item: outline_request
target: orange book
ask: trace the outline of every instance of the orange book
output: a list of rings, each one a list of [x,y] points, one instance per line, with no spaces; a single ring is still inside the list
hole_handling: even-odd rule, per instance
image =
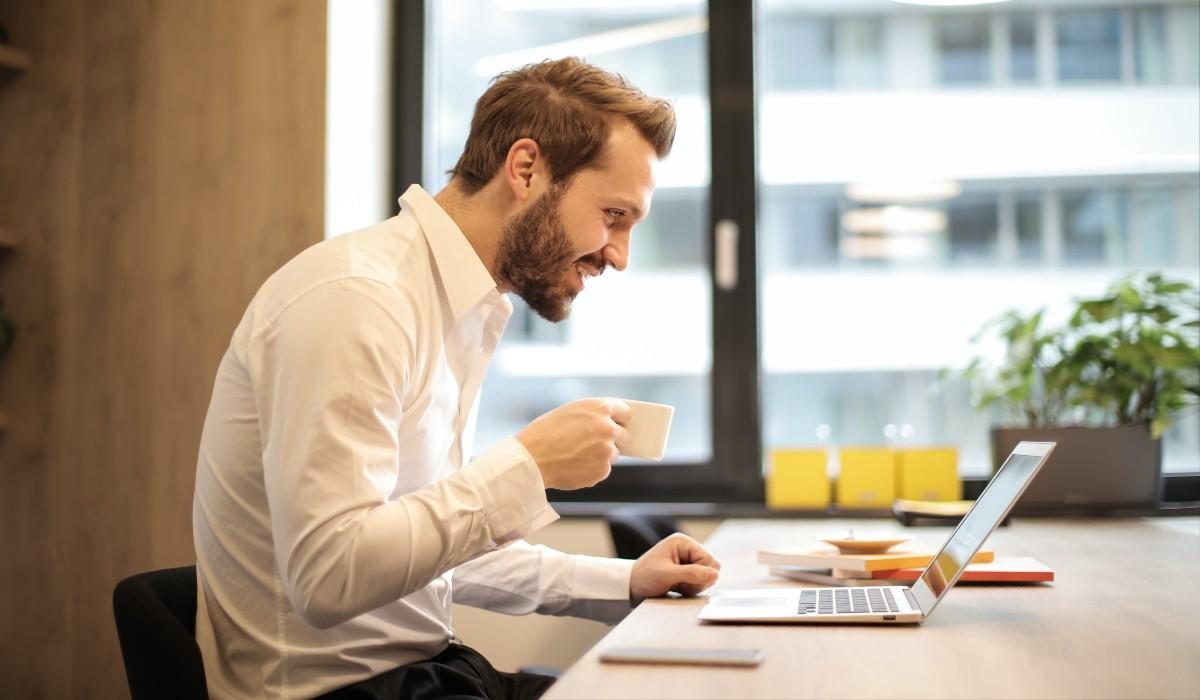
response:
[[[1054,570],[1032,557],[1002,557],[989,562],[971,563],[964,570],[958,582],[1048,582],[1054,580]],[[923,571],[925,567],[891,570],[874,570],[870,572],[870,579],[883,579],[895,581],[915,581]]]
[[[914,552],[910,551],[900,551],[877,554],[841,554],[835,548],[810,550],[786,549],[759,549],[758,554],[758,563],[773,566],[806,567],[817,569],[828,569],[854,573],[861,572],[893,571],[913,567],[925,567],[937,552],[931,551]],[[972,558],[973,563],[991,562],[994,558],[994,552],[990,550],[981,550]]]

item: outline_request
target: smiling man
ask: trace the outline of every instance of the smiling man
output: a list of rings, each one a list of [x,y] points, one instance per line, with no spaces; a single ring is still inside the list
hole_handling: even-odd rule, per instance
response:
[[[519,615],[534,612],[616,621],[643,597],[703,591],[716,580],[719,565],[698,543],[680,534],[663,541],[636,562],[565,554],[522,541],[526,534],[556,519],[544,489],[578,489],[604,480],[627,437],[628,406],[618,399],[583,399],[555,409],[469,462],[479,387],[513,307],[504,294],[515,293],[544,318],[561,322],[590,277],[627,267],[632,230],[650,209],[654,163],[669,152],[676,127],[670,105],[647,96],[618,77],[575,59],[538,63],[498,77],[478,102],[467,142],[447,187],[433,197],[414,184],[400,199],[400,214],[380,224],[322,242],[297,256],[267,280],[250,304],[220,365],[201,441],[193,514],[199,587],[196,633],[213,697],[538,697],[553,679],[499,671],[455,637],[450,619],[452,601]]]

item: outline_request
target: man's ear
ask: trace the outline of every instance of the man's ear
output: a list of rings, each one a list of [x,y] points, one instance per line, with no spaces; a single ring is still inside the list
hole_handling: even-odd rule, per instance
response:
[[[541,192],[548,180],[545,161],[538,143],[530,138],[522,138],[513,143],[508,152],[504,166],[503,174],[505,181],[513,195],[519,201],[525,201]]]

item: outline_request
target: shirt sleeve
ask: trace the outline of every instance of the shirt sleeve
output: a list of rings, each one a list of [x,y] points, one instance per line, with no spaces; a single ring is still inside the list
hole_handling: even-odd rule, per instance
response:
[[[611,624],[618,622],[631,610],[630,579],[634,562],[630,560],[566,554],[550,548],[521,541],[458,566],[453,575],[453,602],[504,613],[517,615],[533,613],[581,617]]]
[[[406,389],[413,376],[415,314],[395,290],[373,281],[353,279],[326,283],[304,293],[249,339],[247,354],[260,419],[265,482],[276,563],[287,596],[298,613],[312,625],[325,629],[412,593],[450,569],[512,541],[557,517],[547,502],[539,470],[526,450],[514,439],[507,440],[446,478],[395,499],[390,494],[398,479],[400,440],[398,433]]]

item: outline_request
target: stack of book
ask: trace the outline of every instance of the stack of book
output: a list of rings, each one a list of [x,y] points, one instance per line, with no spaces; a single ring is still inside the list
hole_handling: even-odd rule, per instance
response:
[[[799,550],[795,549],[763,549],[758,551],[758,563],[769,566],[771,574],[796,580],[839,586],[890,585],[915,581],[936,553],[931,551],[896,551],[879,554],[843,554],[834,549]],[[1035,559],[1028,557],[1014,557],[996,558],[992,550],[980,550],[964,570],[958,582],[995,582],[1018,583],[1054,581],[1054,571]]]

